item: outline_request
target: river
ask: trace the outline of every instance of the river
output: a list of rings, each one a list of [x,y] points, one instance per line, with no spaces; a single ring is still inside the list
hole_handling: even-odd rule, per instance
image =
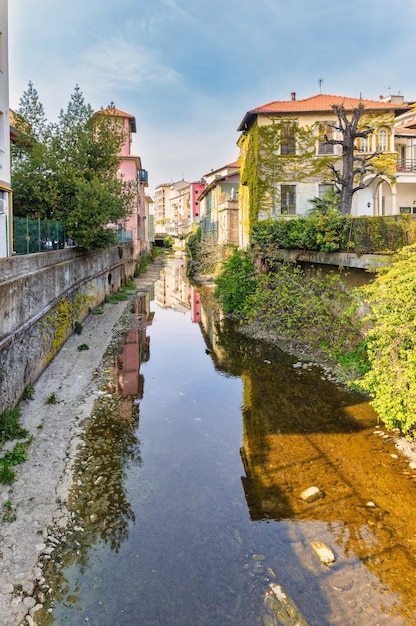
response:
[[[131,314],[134,323],[107,373],[107,381],[99,394],[77,463],[70,504],[74,514],[75,531],[46,571],[48,582],[54,590],[38,623],[103,626],[305,626],[394,626],[416,624],[416,553],[415,478],[405,459],[398,456],[392,437],[387,437],[367,401],[335,384],[328,372],[263,343],[239,336],[231,325],[212,312],[209,295],[190,286],[185,277],[185,260],[172,256],[154,287],[133,300]],[[313,542],[322,542],[336,558],[326,566],[313,549]],[[303,501],[301,493],[316,486],[320,497],[312,502]]]

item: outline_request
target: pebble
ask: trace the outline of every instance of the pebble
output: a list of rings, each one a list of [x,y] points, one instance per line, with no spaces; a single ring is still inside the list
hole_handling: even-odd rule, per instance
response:
[[[412,461],[409,463],[409,467],[413,470],[415,470],[416,468],[416,462]]]
[[[306,502],[311,503],[309,502],[313,502],[316,500],[324,497],[324,493],[317,487],[316,486],[312,486],[305,490],[300,494],[300,498]]]
[[[370,508],[375,508],[376,506],[376,504],[372,501],[370,501],[366,503],[366,506]]]
[[[34,598],[30,596],[26,596],[23,600],[24,605],[30,609],[36,605],[36,602]]]
[[[311,545],[314,551],[320,560],[326,565],[336,562],[336,558],[334,553],[330,547],[323,543],[319,541],[312,541]]]
[[[4,595],[13,593],[14,589],[13,585],[11,584],[6,584],[0,589],[0,593]]]

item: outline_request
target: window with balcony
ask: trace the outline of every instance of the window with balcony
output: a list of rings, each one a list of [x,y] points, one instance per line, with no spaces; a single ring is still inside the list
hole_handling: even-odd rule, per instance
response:
[[[296,185],[290,185],[286,184],[280,186],[281,198],[281,213],[289,215],[296,215]]]

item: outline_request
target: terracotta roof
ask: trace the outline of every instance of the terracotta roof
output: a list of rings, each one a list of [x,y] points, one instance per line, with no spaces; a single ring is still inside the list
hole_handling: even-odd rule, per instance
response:
[[[128,119],[131,132],[136,132],[136,121],[134,116],[128,113],[116,108],[108,107],[110,108],[102,109],[96,113],[111,115],[117,117],[122,117]]]
[[[406,103],[397,103],[380,100],[370,100],[326,94],[319,94],[300,100],[294,99],[287,101],[276,101],[268,103],[247,112],[238,129],[239,131],[244,130],[249,127],[257,115],[266,115],[271,113],[280,114],[288,114],[332,111],[332,105],[343,105],[347,111],[351,111],[357,107],[361,101],[367,110],[379,110],[383,111],[390,110],[408,110],[410,106]]]
[[[394,134],[397,136],[416,136],[416,127],[408,126],[410,127],[403,126],[399,126],[394,128]]]

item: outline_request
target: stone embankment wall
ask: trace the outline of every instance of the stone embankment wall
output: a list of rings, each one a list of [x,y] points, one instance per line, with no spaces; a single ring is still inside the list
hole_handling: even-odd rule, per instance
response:
[[[76,249],[71,249],[0,259],[0,412],[18,402],[26,386],[33,384],[73,330],[76,322],[81,322],[88,314],[122,286],[134,274],[135,264],[132,244],[127,243],[97,252],[83,252]]]

